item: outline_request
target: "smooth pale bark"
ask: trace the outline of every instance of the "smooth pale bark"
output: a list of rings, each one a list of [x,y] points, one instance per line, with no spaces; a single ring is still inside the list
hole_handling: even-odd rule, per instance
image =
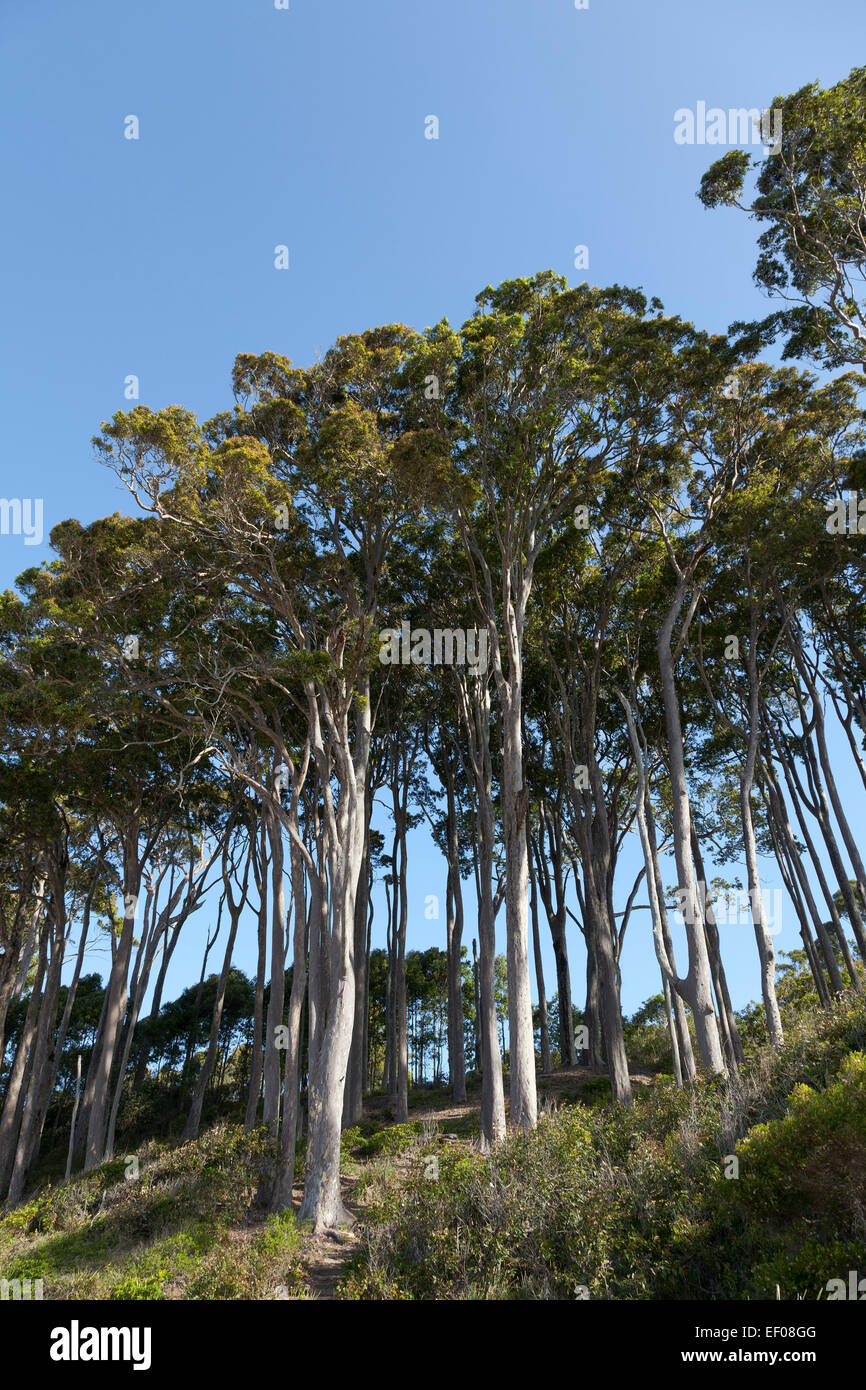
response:
[[[538,884],[551,932],[556,968],[559,1021],[559,1041],[561,1066],[574,1066],[577,1060],[575,1047],[570,973],[566,937],[566,905],[561,824],[558,812],[554,812],[542,801],[539,834],[535,855],[538,877]],[[545,828],[548,848],[545,854]]]
[[[263,1036],[264,994],[267,948],[268,898],[268,860],[266,832],[262,825],[258,851],[253,865],[259,899],[259,907],[257,915],[257,964],[255,985],[249,1086],[244,1123],[245,1130],[249,1131],[256,1126],[263,1076]]]
[[[798,887],[802,906],[809,914],[816,931],[833,992],[841,995],[844,986],[830,938],[819,912],[799,853],[795,844],[785,804],[773,769],[769,766],[766,770],[766,784],[768,792],[768,819],[777,847],[777,856],[781,871],[783,858],[788,867],[791,882],[789,890],[794,898],[794,886]],[[862,988],[855,968],[846,944],[847,965],[852,983],[858,991]]]
[[[393,874],[385,878],[386,905],[387,909],[386,938],[387,968],[386,983],[386,992],[385,1047],[383,1069],[383,1089],[392,1101],[396,1093],[396,1059],[397,1055],[395,995],[396,989],[396,941],[395,918],[397,897],[391,890],[394,880]],[[392,858],[392,867],[396,859],[396,853]]]
[[[666,1020],[671,1046],[673,1071],[675,1084],[681,1090],[684,1085],[680,1055],[677,1023],[672,1011],[672,990],[668,979],[662,971],[663,995]]]
[[[800,830],[829,913],[831,923],[852,980],[860,980],[849,948],[844,927],[813,839],[810,833],[801,802],[801,787],[794,768],[780,742],[776,742],[777,753]]]
[[[805,917],[801,921],[801,936],[803,940],[805,951],[820,1002],[827,1007],[833,1002],[819,962],[813,938],[812,938]]]
[[[588,1047],[586,1051],[587,1066],[598,1070],[604,1066],[604,1058],[597,958],[594,934],[590,928],[587,910],[584,905],[584,922],[583,927],[586,944],[586,992],[585,1019],[588,1035]]]
[[[70,1131],[65,1178],[66,1183],[70,1179],[72,1168],[76,1119],[79,1105],[81,1078],[81,1054],[77,1054],[76,1078],[73,1108],[70,1125]]]
[[[33,910],[30,920],[27,937],[21,956],[17,974],[12,991],[12,1003],[20,998],[25,986],[27,977],[36,947],[39,927],[44,918],[45,908],[44,896],[47,880],[44,876],[37,883]]]
[[[506,950],[508,979],[509,1061],[509,1123],[512,1128],[526,1130],[533,1128],[537,1121],[537,1098],[533,1023],[528,954],[528,855],[525,823],[528,809],[528,789],[524,786],[522,747],[522,677],[519,648],[513,635],[510,644],[514,651],[508,683],[500,688],[502,743],[502,809],[506,870]]]
[[[541,1065],[542,1073],[550,1073],[553,1068],[550,1043],[547,1006],[538,918],[538,895],[532,855],[530,852],[529,862],[530,880],[530,907],[538,1000]]]
[[[866,903],[866,873],[856,840],[844,811],[829,757],[826,743],[825,720],[817,687],[807,668],[802,647],[798,641],[793,641],[792,647],[799,672],[810,695],[814,727],[819,759],[828,796],[847,851],[852,865],[862,900]]]
[[[306,964],[308,925],[319,916],[319,886],[316,874],[310,874],[310,905],[308,917],[305,899],[305,864],[297,843],[292,841],[293,900],[294,904],[293,969],[288,1014],[288,1043],[286,1061],[283,1110],[278,1161],[271,1205],[271,1211],[290,1210],[292,1204],[297,1138],[300,1126],[300,1061],[303,1005],[306,988]]]
[[[48,932],[47,927],[40,933],[39,950],[36,975],[28,1003],[21,1035],[8,1079],[0,1123],[0,1196],[6,1192],[13,1167],[24,1104],[32,1068],[33,1052],[40,1012],[43,985],[48,961]]]
[[[279,769],[274,770],[266,821],[271,850],[273,916],[272,981],[268,1015],[264,1069],[265,1097],[263,1121],[274,1146],[261,1169],[257,1203],[278,1211],[291,1206],[296,1138],[299,1125],[300,1049],[303,1002],[307,987],[305,964],[307,934],[305,874],[310,876],[313,919],[311,924],[315,945],[310,954],[310,1016],[312,1021],[308,1042],[311,1074],[318,1065],[327,996],[322,984],[326,953],[322,915],[322,843],[317,812],[306,819],[307,832],[321,853],[318,866],[300,830],[299,806],[308,779],[316,728],[311,690],[308,685],[309,718],[303,754],[297,763],[284,742],[277,747],[281,766],[288,770],[291,790],[287,808],[282,802]],[[287,1025],[282,1024],[285,1007],[285,957],[288,926],[285,901],[283,830],[288,833],[294,926],[293,973]],[[276,954],[279,958],[279,1019],[272,1010]],[[269,1086],[278,1088],[276,1105],[269,1107]],[[307,795],[307,808],[317,803],[315,786]],[[284,1079],[281,1057],[284,1050],[286,1055]],[[267,1056],[270,1049],[276,1056],[276,1064]],[[283,1087],[282,1113],[280,1106],[279,1087]]]
[[[658,842],[648,784],[645,802],[645,815],[652,858],[657,904],[661,922],[662,939],[671,968],[676,971],[674,949],[668,913],[664,898],[664,890],[659,859]],[[672,1007],[678,1035],[680,1060],[684,1083],[691,1084],[695,1079],[697,1071],[685,1004],[678,990],[674,989],[672,993]],[[734,1023],[734,1047],[740,1047],[739,1038]],[[724,997],[728,999],[726,982],[722,972],[722,982],[724,986]],[[719,998],[719,983],[714,973],[715,987]],[[708,947],[712,952],[711,937],[708,931]],[[718,950],[717,932],[714,939]]]
[[[248,857],[240,898],[236,901],[231,892],[228,877],[228,866],[224,857],[224,881],[230,920],[230,926],[221,969],[217,984],[208,1041],[204,1059],[196,1081],[189,1112],[182,1136],[182,1142],[192,1141],[198,1137],[205,1094],[215,1068],[221,1023],[233,952],[240,918],[246,900],[249,865]]]
[[[9,1006],[20,997],[33,957],[39,924],[44,915],[44,903],[43,898],[46,880],[43,878],[30,887],[34,890],[34,900],[30,911],[26,913],[27,925],[23,942],[21,938],[20,918],[26,910],[24,904],[29,898],[22,883],[19,891],[20,897],[15,909],[14,920],[4,942],[5,950],[0,959],[0,1060],[5,1054],[5,1026]]]
[[[493,883],[494,841],[493,783],[489,741],[490,725],[490,690],[485,678],[471,677],[471,684],[462,678],[457,682],[461,710],[467,741],[468,762],[472,770],[475,794],[476,839],[475,844],[479,952],[478,967],[478,1009],[477,1022],[482,1076],[479,1145],[482,1152],[488,1152],[505,1138],[506,1128],[503,1074],[497,1023],[495,992],[495,909]]]
[[[478,906],[479,954],[479,990],[482,1069],[482,1086],[479,1143],[482,1152],[488,1152],[506,1136],[503,1074],[497,1022],[495,990],[495,917],[492,892],[492,857],[483,845],[480,852],[481,895]],[[483,836],[492,840],[492,822]]]
[[[29,1071],[29,1083],[8,1190],[7,1199],[12,1206],[20,1200],[26,1180],[36,1159],[47,1106],[57,1039],[57,1012],[67,932],[65,897],[68,865],[64,855],[62,865],[53,865],[49,875],[51,889],[49,958],[46,970],[44,994],[41,1003]]]
[[[604,882],[609,867],[608,858],[609,847],[596,815],[589,826],[581,820],[580,834],[585,842],[582,851],[584,875],[584,904],[585,928],[593,946],[599,1016],[607,1068],[614,1101],[629,1108],[633,1100],[626,1051],[620,997],[620,977]]]
[[[681,1088],[683,1084],[683,1063],[681,1055],[680,1040],[681,1035],[687,1046],[688,1063],[687,1074],[689,1080],[694,1078],[694,1066],[688,1030],[672,1007],[672,998],[678,998],[678,981],[663,896],[657,854],[648,819],[649,789],[644,758],[630,704],[621,693],[617,692],[625,713],[637,774],[636,820],[646,871],[646,881],[650,908],[654,948],[662,977],[666,1016],[671,1043],[675,1082]]]
[[[839,889],[862,960],[866,961],[866,927],[832,825],[826,793],[813,751],[807,738],[804,743],[806,771],[818,806],[810,807],[817,819]]]
[[[537,1122],[536,1064],[528,951],[529,916],[528,850],[526,832],[529,790],[524,784],[523,751],[523,636],[535,562],[550,526],[526,515],[515,529],[510,523],[498,532],[501,558],[501,595],[495,599],[493,577],[475,532],[474,521],[462,510],[459,514],[460,536],[472,565],[474,597],[486,629],[499,703],[498,725],[501,757],[500,796],[505,865],[506,941],[509,1037],[509,1124],[513,1129],[530,1130]],[[506,658],[503,664],[496,618],[502,621]],[[488,508],[495,514],[496,504],[488,493]],[[482,977],[486,967],[482,960]]]
[[[179,938],[184,917],[174,920],[167,919],[162,938],[162,949],[156,983],[149,1013],[144,1025],[144,1041],[139,1053],[133,1078],[133,1086],[138,1087],[144,1079],[150,1054],[150,1047],[148,1036],[150,1025],[154,1024],[158,1018],[161,1006],[165,979],[169,965]],[[86,1082],[82,1112],[88,1110],[87,1088]]]
[[[318,909],[311,918],[309,934],[308,1013],[308,1078],[315,1072],[318,1066],[327,1014],[329,994],[329,940],[330,900],[327,861],[327,827],[319,815],[317,799],[313,794],[311,813],[313,840],[316,850],[316,867],[317,885],[315,900]]]
[[[783,883],[792,899],[797,916],[806,955],[819,999],[823,1003],[830,1003],[830,994],[811,931],[806,906],[787,846],[782,841],[775,815],[771,810],[768,814],[768,826]],[[835,961],[835,975],[841,980]]]
[[[352,1221],[341,1196],[340,1161],[343,1096],[354,1022],[355,971],[354,954],[354,915],[359,879],[363,863],[366,822],[366,782],[369,764],[371,718],[368,679],[362,680],[356,701],[355,754],[350,750],[346,726],[347,714],[338,720],[326,705],[326,709],[340,791],[340,802],[335,809],[331,793],[331,765],[320,731],[317,707],[313,708],[313,745],[327,822],[327,850],[331,884],[328,1016],[315,1066],[311,1064],[309,1084],[309,1134],[306,1158],[304,1193],[299,1216],[319,1231]]]
[[[480,990],[480,976],[477,943],[474,937],[472,941],[473,965],[473,981],[475,1016],[474,1039],[474,1051],[475,1069],[480,1075],[482,1068],[482,1037],[480,1025],[481,1013]]]
[[[629,1108],[633,1100],[625,1043],[620,994],[621,984],[617,953],[617,941],[609,890],[612,877],[611,842],[604,786],[593,746],[592,719],[584,729],[585,740],[581,751],[589,776],[589,788],[577,788],[571,771],[572,799],[583,872],[583,898],[584,929],[589,951],[591,942],[598,1013],[606,1063],[614,1101]]]
[[[557,724],[561,772],[567,780],[583,880],[582,893],[575,873],[575,885],[583,920],[582,926],[587,949],[587,997],[586,1020],[589,1032],[591,1064],[600,1064],[602,1047],[615,1102],[629,1107],[633,1102],[620,999],[619,938],[616,930],[612,890],[616,851],[610,825],[605,784],[596,753],[595,733],[600,684],[598,648],[593,669],[582,663],[583,680],[573,678],[568,686],[558,669],[559,703],[550,707]],[[560,888],[560,902],[564,901],[564,890]],[[553,853],[554,862],[562,855]]]
[[[723,963],[718,929],[712,905],[706,898],[702,905],[707,947],[720,1030],[728,1064],[733,1073],[737,1074],[745,1059],[735,1014],[730,995]],[[707,881],[701,849],[697,834],[692,823],[692,853],[698,881],[705,885]]]
[[[138,824],[134,821],[124,835],[124,920],[106,994],[103,1039],[94,1076],[93,1094],[89,1114],[84,1171],[89,1171],[103,1162],[106,1133],[106,1114],[108,1103],[108,1091],[114,1057],[121,1031],[125,1006],[126,984],[132,948],[141,874],[138,852]]]
[[[675,675],[675,662],[671,644],[673,629],[686,597],[689,585],[685,579],[680,579],[659,633],[657,647],[667,734],[671,785],[674,852],[677,867],[679,890],[684,896],[684,912],[689,958],[689,973],[680,986],[692,1010],[699,1053],[703,1065],[710,1074],[722,1075],[726,1070],[719,1030],[712,999],[710,969],[704,926],[692,862],[691,841],[691,812],[685,768],[685,755]]]
[[[282,1027],[285,1004],[285,945],[286,911],[284,875],[284,851],[282,829],[279,819],[271,812],[267,812],[267,824],[271,855],[272,881],[271,897],[272,903],[270,991],[265,1032],[264,1063],[264,1091],[263,1122],[275,1143],[279,1132],[280,1098],[282,1083],[282,1052],[278,1044],[278,1030]]]
[[[372,896],[373,874],[372,865],[368,859],[367,895],[369,907],[367,918],[367,932],[365,948],[365,1002],[363,1022],[363,1044],[362,1055],[364,1063],[364,1089],[368,1091],[373,1087],[371,1072],[369,1033],[370,1007],[370,962],[374,905]]]
[[[862,749],[853,728],[855,719],[859,727],[861,740],[866,732],[866,709],[861,701],[855,694],[841,669],[834,669],[834,676],[842,687],[846,713],[841,708],[838,694],[826,675],[822,676],[827,685],[834,708],[840,723],[845,730],[851,753],[859,772],[865,790],[866,788],[866,761],[863,756]]]
[[[788,763],[800,797],[817,820],[861,956],[866,962],[866,929],[833,828],[827,796],[811,737],[811,728],[798,693],[803,736],[799,746],[808,781],[813,794],[811,804],[806,796],[792,758],[788,757]]]
[[[175,887],[170,888],[170,897],[158,920],[152,923],[150,933],[145,929],[142,934],[141,950],[139,954],[141,969],[139,974],[137,961],[120,1044],[119,1057],[115,1066],[116,1076],[115,1087],[109,1117],[105,1147],[105,1159],[113,1158],[118,1114],[126,1079],[127,1068],[141,1006],[146,995],[158,939],[162,935],[164,919],[170,922],[185,887],[185,879]],[[180,922],[186,921],[195,899],[188,897],[184,910],[180,913]],[[155,901],[152,905],[155,916]],[[199,1007],[196,1000],[196,1014]]]
[[[62,1053],[75,1000],[82,968],[91,915],[92,898],[96,879],[86,901],[73,975],[67,990],[63,1014],[58,1029],[47,1091],[49,1098],[53,1095],[62,1058]],[[75,1130],[75,1115],[73,1115],[70,1137],[71,1143]],[[76,1083],[76,1111],[78,1098],[78,1083]],[[81,1062],[79,1055],[78,1065],[79,1075]]]
[[[464,1030],[462,962],[463,902],[459,855],[456,796],[453,776],[449,768],[445,773],[446,805],[446,832],[448,863],[446,891],[446,951],[449,1078],[455,1103],[463,1103],[467,1099]]]
[[[407,810],[411,756],[403,750],[399,756],[395,756],[391,784],[392,806],[395,828],[394,851],[395,956],[394,1006],[396,1025],[395,1035],[396,1051],[395,1089],[392,1093],[392,1104],[396,1121],[403,1124],[408,1121],[408,1091],[409,1079],[406,971],[406,948],[408,923],[407,858]]]
[[[775,987],[775,950],[766,918],[760,882],[756,842],[751,801],[760,739],[759,701],[760,695],[756,648],[756,623],[752,613],[746,665],[749,683],[746,755],[740,775],[740,809],[751,913],[760,962],[762,996],[771,1046],[780,1047],[783,1041],[783,1030]]]
[[[363,863],[360,875],[355,911],[355,943],[356,989],[352,1044],[344,1098],[343,1124],[346,1128],[359,1124],[363,1117],[363,1101],[366,1073],[365,1019],[368,999],[368,952],[367,945],[370,887],[369,860],[369,827],[372,810],[372,788],[368,788]]]

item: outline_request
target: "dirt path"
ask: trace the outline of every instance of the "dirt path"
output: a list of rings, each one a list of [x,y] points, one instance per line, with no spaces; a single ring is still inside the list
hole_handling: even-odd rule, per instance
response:
[[[358,1243],[357,1223],[355,1227],[305,1236],[303,1255],[308,1296],[318,1299],[336,1299],[338,1284]],[[410,1119],[430,1122],[439,1128],[440,1139],[445,1142],[470,1143],[470,1139],[463,1135],[448,1132],[449,1127],[472,1119],[480,1114],[480,1093],[460,1105],[446,1099],[424,1103],[425,1092],[415,1092],[412,1096],[418,1103],[411,1105]],[[562,1094],[571,1100],[579,1095],[582,1083],[609,1076],[607,1069],[576,1066],[538,1075],[538,1104],[555,1103]],[[343,1202],[358,1222],[363,1219],[363,1204],[354,1198],[358,1178],[342,1177]],[[365,1114],[388,1125],[385,1115],[388,1103],[386,1097],[372,1096],[365,1102]],[[632,1084],[643,1086],[652,1084],[654,1073],[640,1068],[630,1072]],[[294,1193],[297,1210],[302,1194],[302,1184],[297,1184]],[[398,1155],[393,1162],[398,1172],[404,1167]],[[508,1096],[506,1083],[506,1113],[508,1108]]]
[[[317,1235],[310,1234],[305,1238],[303,1256],[308,1294],[310,1298],[332,1300],[337,1298],[337,1284],[346,1271],[349,1260],[358,1242],[356,1227],[327,1231]],[[343,1176],[341,1183],[344,1204],[358,1222],[360,1210],[352,1195],[357,1181]],[[294,1194],[298,1207],[303,1191],[303,1184],[296,1184]]]

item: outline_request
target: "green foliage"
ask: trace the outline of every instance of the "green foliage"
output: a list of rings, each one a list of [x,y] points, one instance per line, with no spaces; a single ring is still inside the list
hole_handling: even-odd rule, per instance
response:
[[[582,1107],[542,1118],[535,1133],[512,1136],[489,1157],[457,1151],[441,1157],[438,1181],[383,1185],[345,1288],[347,1297],[447,1299],[573,1298],[581,1285],[594,1297],[640,1299],[771,1298],[778,1282],[784,1297],[819,1297],[828,1279],[842,1276],[862,1252],[862,1194],[866,1163],[866,1056],[847,1055],[853,1042],[866,1040],[866,1004],[845,1002],[817,1021],[789,1019],[789,1040],[780,1052],[759,1052],[742,1082],[721,1087],[702,1083],[689,1095],[664,1078],[636,1095],[634,1109]],[[726,1154],[740,1158],[739,1178],[725,1178]]]
[[[270,1216],[262,1222],[249,1216],[263,1158],[270,1149],[263,1130],[247,1135],[241,1127],[221,1124],[203,1134],[198,1141],[170,1149],[151,1143],[140,1151],[140,1178],[126,1181],[124,1161],[119,1159],[61,1186],[48,1186],[0,1219],[0,1278],[43,1277],[47,1298],[123,1299],[273,1297],[278,1284],[297,1292],[302,1287],[298,1237],[291,1212]]]

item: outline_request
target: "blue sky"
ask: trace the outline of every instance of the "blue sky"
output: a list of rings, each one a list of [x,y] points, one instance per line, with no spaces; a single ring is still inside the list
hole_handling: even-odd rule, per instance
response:
[[[460,323],[485,285],[553,266],[572,280],[637,285],[707,330],[767,311],[751,280],[755,227],[734,212],[707,213],[694,197],[702,171],[721,150],[674,143],[674,112],[688,106],[759,107],[811,80],[831,84],[864,58],[863,0],[732,1],[712,8],[689,0],[594,0],[582,11],[569,0],[367,0],[294,0],[282,11],[269,0],[151,0],[147,5],[0,2],[0,49],[5,215],[0,224],[0,300],[4,309],[0,370],[4,428],[0,495],[44,498],[45,531],[69,515],[84,522],[130,505],[125,491],[93,458],[89,439],[124,400],[125,379],[138,376],[141,401],[155,408],[179,402],[205,416],[227,406],[231,363],[239,351],[277,350],[303,365],[325,351],[338,334],[399,320],[421,329],[445,315]],[[423,918],[425,894],[444,893],[444,869],[422,834],[412,837],[410,946],[440,943],[445,925]],[[624,1007],[630,1012],[659,985],[644,912],[630,927],[624,960]],[[758,990],[752,929],[743,925],[722,940],[736,1004]],[[0,587],[50,553],[18,536],[0,536]],[[197,975],[196,955],[209,912],[189,927],[168,977],[169,995]],[[582,957],[574,927],[574,994],[582,1002]],[[791,912],[776,944],[797,945]],[[273,268],[277,245],[289,246],[290,269]],[[574,269],[575,246],[589,247],[589,270]],[[236,960],[253,969],[249,932]],[[139,118],[139,140],[123,137],[129,115]],[[439,139],[425,139],[425,118],[438,117]],[[856,792],[846,765],[841,779],[847,792]],[[555,977],[547,951],[548,993]]]

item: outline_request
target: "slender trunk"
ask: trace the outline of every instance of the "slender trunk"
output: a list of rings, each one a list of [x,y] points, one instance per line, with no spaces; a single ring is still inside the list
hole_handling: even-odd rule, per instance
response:
[[[528,955],[528,856],[525,822],[528,808],[528,789],[524,786],[522,743],[522,676],[519,649],[512,635],[512,659],[509,682],[500,690],[502,739],[502,809],[506,870],[506,927],[510,1076],[510,1099],[509,1122],[513,1129],[530,1130],[537,1123],[537,1099],[533,1024]]]
[[[368,888],[369,824],[372,807],[371,797],[368,793],[363,862],[361,870],[355,909],[354,931],[355,935],[354,948],[356,971],[356,985],[352,1045],[344,1099],[343,1127],[357,1125],[363,1117],[363,1100],[366,1065],[364,1027],[367,993],[368,960],[367,955],[367,923],[369,908],[369,895]]]
[[[94,1076],[93,1096],[90,1107],[84,1167],[86,1173],[103,1162],[106,1133],[106,1116],[109,1082],[116,1049],[123,1021],[126,993],[126,983],[132,947],[140,881],[140,869],[138,859],[138,826],[136,822],[126,833],[124,849],[124,917],[120,940],[112,967],[106,994],[103,1039]]]
[[[817,934],[834,993],[842,994],[844,986],[830,938],[819,912],[799,853],[795,844],[785,804],[772,767],[767,766],[767,785],[769,797],[768,816],[778,829],[780,839],[779,853],[784,856],[789,867],[789,871],[799,887],[801,899],[810,916]],[[852,983],[857,991],[863,989],[846,944],[846,963]]]
[[[538,896],[536,880],[531,853],[529,859],[530,887],[530,904],[534,957],[538,996],[541,1066],[542,1074],[553,1071],[548,1024],[548,1015],[538,920]],[[560,1037],[563,1030],[560,1026]]]
[[[671,641],[673,628],[685,599],[687,582],[680,580],[659,635],[657,648],[668,742],[671,785],[674,850],[680,891],[684,895],[686,932],[689,955],[689,970],[684,986],[685,996],[693,1012],[698,1047],[703,1065],[710,1074],[725,1074],[725,1064],[717,1021],[712,1002],[710,970],[704,929],[692,864],[691,843],[691,814],[685,767],[685,757]]]
[[[355,903],[364,856],[366,821],[366,789],[370,748],[370,708],[369,681],[361,680],[356,705],[356,743],[353,757],[344,740],[335,743],[340,785],[340,805],[335,813],[331,799],[331,770],[316,716],[314,722],[313,743],[328,825],[327,845],[332,893],[330,908],[331,942],[328,1015],[320,1051],[309,1077],[309,1134],[300,1218],[312,1222],[316,1232],[352,1220],[342,1201],[340,1174],[341,1125],[345,1079],[352,1039],[355,987],[354,934]],[[330,725],[332,737],[339,732],[333,719]]]
[[[266,834],[262,826],[259,842],[259,850],[254,867],[259,900],[257,919],[257,964],[255,986],[249,1087],[243,1128],[248,1132],[256,1126],[263,1076],[263,1036],[264,994],[267,950],[268,894],[268,862]]]
[[[751,799],[760,738],[759,703],[759,682],[757,665],[755,616],[752,611],[749,643],[746,661],[749,682],[748,703],[748,732],[745,761],[740,776],[740,807],[751,912],[760,961],[762,996],[771,1046],[780,1047],[783,1041],[783,1031],[775,987],[775,952],[765,913],[760,882]]]
[[[214,1001],[208,1042],[204,1060],[196,1080],[189,1112],[182,1136],[182,1142],[194,1141],[198,1136],[205,1093],[216,1065],[220,1029],[234,946],[239,922],[245,899],[245,883],[244,893],[237,905],[229,898],[230,928]]]
[[[467,1101],[464,1033],[462,959],[463,905],[454,781],[450,774],[446,777],[448,870],[446,894],[447,1009],[449,1072],[454,1101],[459,1104]]]
[[[475,1070],[479,1075],[482,1070],[482,1042],[481,1019],[480,978],[478,952],[476,939],[474,937],[472,942],[473,960],[473,982],[475,1015],[474,1034],[474,1060]]]
[[[264,1096],[263,1121],[273,1142],[277,1141],[279,1130],[281,1076],[281,1050],[278,1044],[279,1030],[282,1026],[285,1007],[285,939],[286,917],[284,871],[284,852],[282,827],[275,815],[269,813],[267,823],[271,851],[272,887],[271,959],[270,990],[265,1035],[264,1064]]]
[[[52,893],[52,914],[55,918],[50,957],[46,972],[46,985],[38,1020],[25,1107],[23,1113],[7,1196],[10,1205],[15,1205],[21,1198],[26,1180],[38,1155],[38,1148],[46,1111],[50,1097],[49,1086],[56,1043],[57,1013],[66,935],[64,895],[65,879],[64,873],[61,886]]]
[[[590,1068],[599,1069],[605,1065],[602,1044],[602,1026],[599,991],[597,959],[594,934],[587,911],[584,910],[584,930],[587,954],[586,967],[586,993],[585,1020],[588,1037],[588,1047],[586,1051],[586,1063]]]
[[[77,1056],[76,1078],[73,1109],[71,1117],[69,1143],[65,1176],[66,1183],[70,1180],[72,1168],[76,1119],[78,1110],[81,1078],[81,1056],[80,1052]]]
[[[0,1124],[0,1195],[6,1191],[12,1171],[23,1110],[29,1084],[33,1071],[34,1046],[42,1000],[42,989],[48,961],[48,932],[44,929],[40,937],[37,971],[29,999],[21,1034],[7,1084]]]
[[[671,1046],[673,1071],[676,1087],[683,1089],[683,1078],[679,1047],[677,1024],[672,1011],[672,992],[668,978],[662,970],[663,995],[666,1019]]]

